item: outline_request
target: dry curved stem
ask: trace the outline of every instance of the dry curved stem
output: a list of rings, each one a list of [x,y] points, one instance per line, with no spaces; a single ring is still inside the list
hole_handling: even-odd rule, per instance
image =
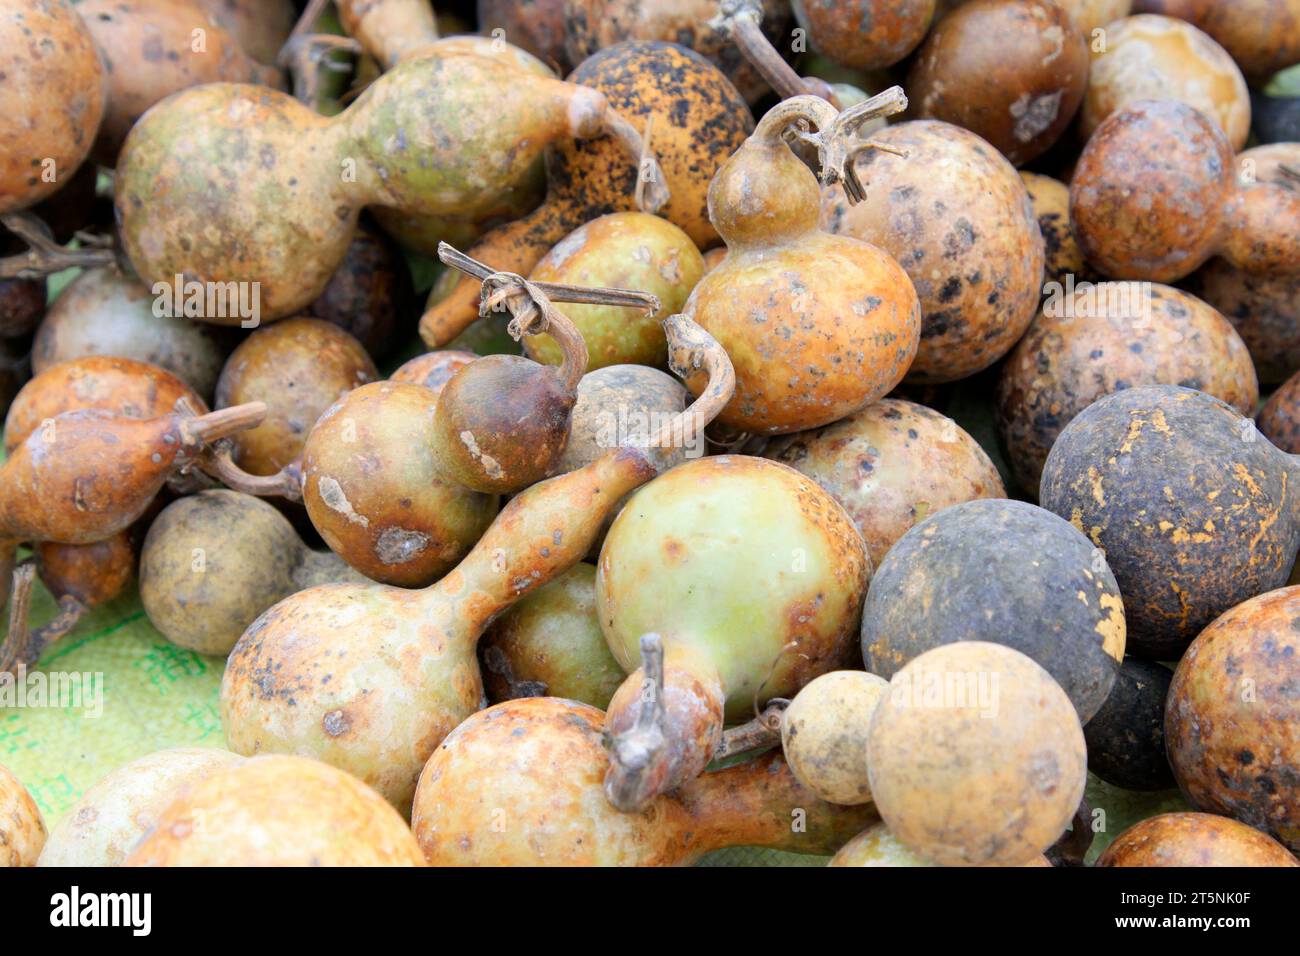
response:
[[[780,98],[785,99],[802,95],[812,95],[828,101],[838,108],[839,104],[829,84],[817,78],[800,77],[773,46],[761,28],[763,9],[760,0],[723,0],[719,5],[719,14],[709,22],[709,26],[730,36],[741,53]]]
[[[605,780],[605,791],[612,805],[626,812],[633,812],[640,808],[639,794],[643,791],[642,778],[647,770],[659,761],[666,745],[664,705],[664,652],[662,638],[656,633],[647,633],[640,638],[643,679],[643,687],[635,722],[627,731],[605,737],[605,745],[610,754],[610,771]]]
[[[666,422],[644,447],[657,448],[694,447],[696,437],[704,435],[706,427],[732,398],[735,387],[734,367],[725,351],[713,336],[687,316],[676,313],[665,318],[662,322],[667,339],[669,367],[681,378],[686,379],[704,370],[708,377],[707,383],[694,402],[678,415]]]
[[[294,98],[314,109],[320,98],[323,72],[345,73],[351,71],[351,65],[333,58],[331,54],[342,51],[358,57],[362,52],[361,44],[351,38],[332,34],[307,34],[289,39],[281,50],[277,62],[292,75]]]
[[[302,501],[302,475],[300,459],[296,459],[271,475],[255,475],[247,472],[234,461],[232,443],[227,440],[223,440],[204,450],[195,464],[202,472],[233,490],[259,497],[279,496],[292,501]]]
[[[498,647],[493,646],[485,649],[483,656],[483,662],[485,667],[506,682],[511,699],[546,696],[549,687],[542,681],[522,681],[517,679],[510,663],[504,652]]]
[[[182,446],[194,453],[204,446],[241,431],[261,424],[267,413],[267,405],[259,401],[240,404],[199,415],[188,398],[183,397],[177,400],[175,410],[182,418],[179,429]]]
[[[59,600],[59,614],[40,628],[31,630],[29,620],[31,596],[36,568],[27,562],[14,569],[12,592],[9,611],[9,628],[5,640],[0,646],[0,673],[18,674],[19,669],[26,669],[36,664],[45,648],[70,632],[87,610],[86,606],[74,597],[66,595]]]
[[[634,157],[637,163],[636,203],[639,210],[652,214],[657,213],[671,198],[666,178],[646,139],[626,120],[611,108],[606,114],[605,127],[607,134],[619,141],[629,156]]]
[[[27,251],[0,259],[0,278],[39,279],[68,268],[95,268],[119,265],[118,255],[111,238],[83,232],[75,232],[75,237],[82,247],[72,248],[59,245],[55,242],[47,225],[30,211],[24,210],[0,216],[0,225],[25,242],[29,247]]]
[[[1045,854],[1053,866],[1063,866],[1078,867],[1083,866],[1087,853],[1096,837],[1091,825],[1091,808],[1085,796],[1081,801],[1072,820],[1071,826]]]
[[[907,152],[891,145],[871,140],[862,141],[859,137],[860,128],[869,121],[901,112],[907,108],[908,102],[902,87],[894,86],[840,113],[827,128],[820,130],[817,144],[822,185],[828,187],[840,182],[850,204],[857,204],[865,198],[865,190],[857,174],[856,162],[857,156],[871,148],[906,157]]]
[[[482,279],[480,315],[486,315],[504,307],[513,315],[508,327],[509,334],[518,342],[526,335],[549,334],[561,349],[562,357],[559,373],[570,392],[576,392],[579,381],[585,372],[589,357],[584,338],[573,323],[553,306],[548,297],[536,286],[517,274],[498,271]]]
[[[533,286],[543,292],[552,302],[601,305],[642,309],[650,313],[657,312],[662,307],[658,297],[644,292],[613,288],[586,287],[534,281]],[[481,281],[498,272],[489,266],[461,252],[446,242],[439,242],[438,258],[446,265]]]
[[[712,759],[716,761],[762,749],[768,749],[781,743],[782,716],[790,701],[783,698],[773,698],[757,716],[745,723],[724,731],[721,742],[714,752]]]

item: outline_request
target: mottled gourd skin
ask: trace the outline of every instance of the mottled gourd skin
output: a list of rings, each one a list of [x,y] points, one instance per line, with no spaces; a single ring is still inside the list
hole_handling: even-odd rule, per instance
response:
[[[74,597],[86,608],[99,607],[123,594],[136,577],[137,551],[134,541],[135,528],[127,528],[103,540],[87,544],[71,545],[48,542],[35,543],[32,547],[41,581],[56,599],[66,596]]]
[[[1244,415],[1251,415],[1258,402],[1259,390],[1249,352],[1237,332],[1217,311],[1190,295],[1162,284],[1104,282],[1049,298],[1038,316],[1001,368],[997,393],[997,427],[1014,474],[1025,493],[1036,496],[1047,455],[1059,434],[1074,416],[1105,394],[1138,385],[1171,384],[1197,389],[1227,402]]]
[[[577,702],[546,697],[511,700],[475,714],[458,727],[433,754],[421,775],[412,813],[412,827],[430,866],[669,866],[690,864],[706,852],[728,846],[763,846],[811,854],[829,854],[878,817],[870,807],[838,807],[825,803],[799,784],[778,752],[702,776],[669,795],[658,796],[643,810],[633,813],[618,811],[607,802],[601,786],[608,760],[602,741],[603,711]],[[796,833],[789,823],[796,808],[805,809],[807,827]]]
[[[845,3],[835,0],[792,0],[791,6],[797,22],[807,33],[810,47],[843,66],[863,70],[872,70],[891,66],[903,59],[920,44],[931,24],[936,8],[935,0],[854,0]]]
[[[486,356],[454,372],[438,396],[438,409],[433,421],[433,459],[439,474],[452,483],[486,494],[514,493],[548,475],[567,444],[571,412],[576,399],[576,387],[570,378],[572,355],[563,368],[539,364],[521,356],[499,354]]]
[[[1214,121],[1189,106],[1170,100],[1141,100],[1112,112],[1093,134],[1078,161],[1071,186],[1070,214],[1076,237],[1088,261],[1102,273],[1113,278],[1173,282],[1191,273],[1214,253],[1222,235],[1226,204],[1233,176],[1231,145]]]
[[[224,489],[212,489],[176,500],[163,509],[151,523],[140,557],[140,598],[151,623],[173,643],[202,654],[227,655],[245,630],[263,611],[292,593],[321,582],[364,580],[331,551],[313,552],[303,543],[290,523],[275,507],[251,496]]]
[[[1278,385],[1300,368],[1300,275],[1253,275],[1216,256],[1189,277],[1183,284],[1186,289],[1214,307],[1235,326],[1250,351],[1261,386]]]
[[[1300,867],[1300,862],[1279,843],[1260,831],[1228,818],[1204,813],[1167,813],[1143,820],[1121,833],[1098,859],[1095,865],[1104,867]]]
[[[5,76],[0,99],[0,215],[32,206],[67,183],[89,153],[105,109],[108,90],[107,76],[91,34],[71,3],[59,0],[11,0],[0,13],[0,75]]]
[[[47,831],[40,811],[31,795],[16,777],[4,767],[0,765],[0,868],[35,866],[47,837]]]
[[[438,243],[444,241],[463,249],[493,227],[519,218],[534,210],[546,194],[546,172],[543,157],[537,156],[529,169],[517,179],[505,185],[492,202],[486,200],[470,215],[435,215],[388,206],[376,206],[371,211],[377,222],[404,247],[431,257],[436,256]],[[507,34],[511,42],[501,42],[497,37],[466,35],[437,38],[424,32],[388,27],[375,40],[390,47],[391,59],[381,54],[380,61],[390,60],[390,64],[427,55],[469,54],[503,59],[507,66],[523,72],[516,82],[525,83],[532,77],[556,78],[555,70],[514,44],[517,35]],[[426,3],[401,4],[408,11],[431,18],[431,9]],[[357,33],[348,27],[349,34],[369,47],[365,31]],[[370,6],[368,0],[343,4],[343,9]]]
[[[109,90],[108,105],[99,130],[93,158],[112,168],[128,131],[146,110],[172,93],[194,85],[217,82],[241,82],[283,88],[284,80],[277,69],[263,66],[243,51],[239,43],[198,0],[80,0],[75,8],[84,21],[105,64]],[[196,30],[202,30],[202,50],[195,50]]]
[[[595,601],[596,568],[593,564],[579,563],[555,580],[533,592],[491,624],[480,643],[480,661],[489,700],[495,703],[532,693],[575,700],[604,710],[626,675],[611,654],[601,629]],[[499,653],[509,671],[503,673],[496,659]]]
[[[588,371],[621,363],[665,367],[667,360],[667,345],[661,322],[664,317],[679,312],[704,271],[703,258],[690,237],[669,221],[639,211],[607,214],[579,227],[550,250],[530,273],[530,281],[635,290],[657,296],[661,304],[657,312],[598,305],[566,304],[563,311],[581,333],[588,350]],[[536,361],[556,365],[561,363],[562,351],[549,335],[528,336],[523,343],[526,353]]]
[[[1083,100],[1088,81],[1090,58],[1085,38],[1066,11],[1050,0],[976,0],[963,5],[939,21],[931,31],[913,64],[906,85],[915,117],[944,120],[970,130],[994,145],[1016,166],[1038,157],[1059,139],[1070,123]]]
[[[511,42],[544,61],[562,68],[570,65],[565,58],[565,0],[477,0],[477,21],[482,32],[490,36],[496,28],[503,29]]]
[[[1239,153],[1233,165],[1235,189],[1229,195],[1225,209],[1225,226],[1219,254],[1236,267],[1253,275],[1300,281],[1300,143],[1272,143]],[[1292,300],[1289,311],[1294,316],[1297,306]]]
[[[1073,276],[1075,281],[1092,281],[1096,278],[1087,264],[1071,229],[1069,214],[1069,187],[1063,182],[1041,174],[1022,171],[1020,175],[1029,195],[1045,243],[1044,284],[1055,282],[1064,285],[1067,276]]]
[[[394,241],[363,218],[343,260],[320,296],[308,308],[308,315],[333,323],[356,337],[371,356],[381,360],[390,355],[400,343],[404,330],[415,311],[416,298],[409,267],[403,252]]]
[[[501,60],[482,56],[429,54],[403,64],[372,84],[345,113],[331,120],[319,116],[289,96],[266,88],[232,84],[212,84],[185,90],[154,109],[131,130],[117,171],[115,203],[124,246],[138,274],[149,284],[183,274],[187,280],[259,282],[261,318],[265,322],[300,311],[319,295],[345,255],[363,205],[382,205],[424,215],[475,217],[484,208],[494,208],[501,191],[527,175],[546,144],[564,134],[594,135],[603,104],[598,94],[537,76],[520,83],[520,71]],[[211,320],[236,325],[239,317],[204,316]],[[509,110],[502,110],[502,90],[511,90]]]
[[[1257,416],[1257,424],[1260,431],[1268,440],[1282,450],[1290,454],[1300,454],[1300,373],[1292,376],[1278,388],[1260,410]]]
[[[311,520],[327,544],[357,570],[376,581],[408,587],[425,586],[440,577],[467,553],[495,516],[498,506],[496,496],[476,493],[441,476],[432,452],[437,394],[421,386],[400,382],[374,382],[349,392],[326,410],[309,433],[302,454],[303,500]]]
[[[871,790],[877,809],[899,841],[937,864],[950,866],[1019,865],[1048,850],[1067,828],[1082,798],[1087,778],[1085,743],[1074,708],[1056,681],[1028,657],[1006,646],[976,641],[965,641],[932,649],[899,671],[875,712],[869,734],[868,763]]]
[[[254,331],[230,354],[217,383],[215,404],[218,409],[250,401],[263,401],[269,407],[266,419],[259,425],[232,438],[235,462],[253,475],[273,475],[301,456],[308,433],[321,414],[349,390],[377,379],[380,375],[361,343],[343,329],[317,318],[292,318]]]
[[[426,352],[409,360],[392,373],[389,377],[389,381],[421,385],[436,393],[440,392],[452,375],[461,368],[480,358],[478,354],[468,351],[448,350]]]
[[[842,670],[821,675],[802,688],[782,714],[781,725],[782,750],[796,778],[823,799],[839,805],[859,805],[871,802],[867,765],[867,737],[874,710],[888,690],[888,683],[884,678],[860,671]]]
[[[1114,21],[1129,16],[1134,10],[1134,0],[1056,0],[1057,4],[1069,13],[1082,34],[1091,42],[1094,38],[1094,31],[1105,27]]]
[[[978,443],[947,417],[927,407],[903,400],[887,398],[824,428],[792,435],[768,454],[813,479],[846,509],[864,539],[874,567],[879,565],[889,548],[913,525],[940,510],[966,501],[1007,496],[998,471]]]
[[[1045,464],[1039,499],[1044,507],[1069,520],[1103,550],[1123,594],[1131,655],[1158,660],[1176,660],[1198,632],[1225,610],[1285,583],[1300,544],[1293,461],[1257,434],[1252,422],[1219,400],[1189,389],[1165,385],[1133,388],[1103,398],[1080,413],[1059,436]]]
[[[1300,852],[1300,703],[1295,690],[1300,684],[1300,587],[1287,587],[1246,601],[1218,618],[1198,636],[1179,663],[1169,692],[1165,723],[1168,753],[1181,788],[1194,808],[1228,816],[1268,833],[1295,852]]]
[[[718,418],[724,425],[757,434],[780,434],[829,424],[884,396],[901,381],[916,354],[921,326],[920,305],[910,279],[890,256],[866,242],[818,229],[819,189],[815,177],[779,137],[754,135],[718,171],[709,190],[710,215],[729,249],[727,257],[699,282],[683,310],[712,334],[729,354],[738,377],[734,398]],[[687,379],[693,391],[704,387],[703,374]]]
[[[294,756],[261,755],[220,768],[190,785],[164,810],[123,863],[127,866],[423,866],[418,845],[402,817],[371,789],[350,775],[314,760]]]
[[[869,827],[842,847],[828,863],[828,867],[932,867],[937,865],[902,844],[892,833],[883,821]],[[1052,866],[1046,857],[1039,854],[1016,866],[1037,867]]]
[[[1006,645],[1030,657],[1061,684],[1084,724],[1096,713],[1111,690],[1123,658],[1126,630],[1120,590],[1104,559],[1083,535],[1053,514],[1023,502],[990,500],[961,503],[926,519],[902,537],[886,555],[872,581],[863,610],[862,629],[863,658],[868,671],[889,679],[926,650],[956,642],[983,641]]]
[[[822,223],[829,231],[871,242],[889,253],[908,274],[919,297],[923,316],[919,348],[907,374],[909,384],[935,384],[964,378],[991,365],[1014,345],[1032,320],[1039,302],[1044,263],[1044,244],[1029,197],[1013,166],[996,149],[973,133],[940,121],[920,120],[892,125],[874,134],[873,139],[907,151],[908,159],[878,150],[867,150],[856,163],[867,196],[864,201],[852,207],[837,189],[823,192]]]
[[[1102,707],[1083,728],[1087,745],[1089,770],[1105,781],[1126,790],[1151,791],[1170,789],[1176,786],[1166,753],[1164,726],[1166,697],[1173,674],[1164,664],[1129,657],[1125,661],[1119,671],[1115,685]]]
[[[720,69],[751,104],[770,92],[767,84],[743,55],[727,29],[711,22],[720,14],[716,0],[658,0],[648,3],[637,0],[564,0],[562,13],[565,33],[564,49],[570,62],[579,63],[600,50],[628,40],[670,41],[689,48],[707,58]],[[790,17],[788,5],[777,0],[761,0],[763,31],[778,48],[786,40]]]
[[[624,449],[583,470],[533,486],[514,498],[463,562],[434,585],[418,591],[377,584],[325,584],[292,595],[266,611],[245,632],[230,655],[222,686],[222,720],[229,748],[241,754],[276,752],[311,756],[356,775],[405,812],[409,805],[421,767],[444,736],[484,703],[475,645],[484,627],[516,601],[581,560],[612,503],[654,473],[641,454]]]
[[[210,398],[231,344],[213,326],[181,316],[158,316],[154,312],[155,295],[133,276],[111,268],[87,269],[74,278],[51,304],[32,342],[32,370],[38,375],[58,363],[94,354],[133,359],[162,367],[182,379],[204,398]]]
[[[1109,115],[1139,100],[1164,99],[1184,103],[1204,113],[1225,132],[1234,150],[1242,149],[1249,135],[1251,112],[1249,93],[1243,74],[1229,54],[1207,34],[1181,19],[1145,14],[1129,17],[1107,26],[1104,50],[1093,45],[1091,67],[1081,115],[1081,133],[1090,137]]]
[[[726,699],[726,715],[734,721],[752,713],[753,695],[761,688],[763,698],[790,696],[813,677],[847,663],[871,566],[864,546],[848,515],[830,495],[797,471],[764,459],[727,455],[692,460],[664,474],[636,493],[612,525],[598,562],[597,601],[601,624],[615,658],[629,674],[639,667],[641,634],[661,634],[667,648],[680,643],[711,663]]]
[[[241,757],[220,748],[169,748],[152,753],[119,767],[86,790],[53,828],[37,863],[44,867],[119,867],[141,837],[184,789],[218,769],[243,761]]]
[[[1300,61],[1300,0],[1234,0],[1230,4],[1214,0],[1136,0],[1135,12],[1162,14],[1186,20],[1194,24],[1223,46],[1252,82],[1261,85],[1279,70]]]
[[[653,41],[628,41],[600,51],[577,66],[568,81],[597,90],[620,116],[641,133],[652,122],[651,144],[671,196],[659,214],[686,232],[702,250],[717,244],[720,239],[708,217],[707,192],[716,168],[743,142],[755,126],[749,107],[724,74],[698,53],[676,44]],[[607,213],[636,210],[637,165],[617,142],[607,137],[578,141],[559,141],[548,154],[547,200],[531,214],[493,230],[468,253],[496,268],[527,275],[548,250],[579,226]],[[419,328],[423,338],[432,348],[448,343],[478,316],[479,281],[447,272],[435,286]]]
[[[134,418],[153,418],[171,412],[179,399],[186,398],[200,414],[207,410],[207,404],[191,388],[173,374],[157,366],[131,359],[107,356],[89,356],[59,363],[38,374],[15,397],[5,421],[5,452],[10,454],[47,419],[78,408],[97,408]]]

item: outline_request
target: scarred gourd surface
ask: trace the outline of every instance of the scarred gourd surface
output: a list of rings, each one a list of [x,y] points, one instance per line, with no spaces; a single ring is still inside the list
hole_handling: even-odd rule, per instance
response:
[[[1071,184],[1070,213],[1074,233],[1089,263],[1109,278],[1173,282],[1191,273],[1213,254],[1221,238],[1227,200],[1233,174],[1231,144],[1213,121],[1190,106],[1171,100],[1139,100],[1112,113],[1099,125],[1079,158]]]
[[[444,741],[425,766],[414,801],[412,825],[429,865],[662,866],[689,864],[709,850],[735,845],[764,846],[812,854],[830,854],[877,816],[870,807],[839,807],[827,804],[798,783],[778,752],[692,780],[671,795],[659,795],[640,812],[622,812],[611,806],[601,788],[608,758],[601,739],[605,713],[574,701],[545,697],[509,701],[472,715]],[[803,808],[807,826],[799,831],[789,823],[796,808]]]
[[[1162,663],[1128,657],[1121,667],[1114,687],[1102,707],[1084,727],[1090,771],[1109,783],[1127,790],[1151,791],[1172,789],[1176,785],[1166,752],[1165,739],[1165,705],[1173,672]]]
[[[91,35],[72,4],[61,0],[12,0],[0,12],[0,75],[4,76],[0,96],[0,214],[23,209],[52,194],[70,180],[90,150],[105,109],[108,88],[105,70]]]
[[[888,552],[875,574],[863,609],[862,642],[864,662],[868,671],[890,679],[925,651],[955,642],[986,641],[1013,647],[1046,669],[1065,691],[1084,723],[1097,712],[1113,686],[1125,649],[1125,616],[1119,588],[1105,561],[1085,537],[1061,518],[1033,505],[1003,499],[966,502],[941,511],[912,528]]]
[[[936,23],[914,61],[905,85],[917,117],[945,120],[973,131],[999,149],[1015,165],[1026,163],[1048,150],[1066,130],[1082,102],[1088,81],[1090,59],[1085,38],[1066,10],[1052,0],[977,0],[965,3]]]
[[[856,163],[867,197],[852,207],[837,189],[823,192],[822,223],[829,231],[862,239],[887,251],[907,273],[920,299],[923,316],[919,349],[907,373],[908,382],[928,384],[957,380],[988,367],[1011,348],[1031,322],[1039,302],[1044,262],[1044,245],[1029,196],[1014,167],[988,143],[966,130],[940,121],[922,120],[894,124],[874,134],[873,139],[907,151],[907,158],[876,150],[866,151]]]
[[[1070,521],[1103,551],[1124,597],[1130,653],[1155,660],[1175,660],[1205,626],[1230,607],[1285,584],[1300,542],[1293,460],[1258,435],[1252,422],[1218,399],[1183,387],[1162,385],[1133,388],[1105,397],[1085,409],[1061,432],[1046,461],[1040,493],[1041,505]]]
[[[145,833],[123,864],[131,866],[418,866],[423,863],[418,846],[403,818],[375,792],[348,774],[314,760],[295,756],[261,755],[216,769],[178,795]]]
[[[911,526],[946,507],[974,499],[1006,497],[1000,474],[978,443],[952,420],[928,407],[903,400],[887,398],[824,428],[793,435],[771,456],[813,479],[846,509],[864,539],[874,566],[878,566],[888,550]]]
[[[827,865],[831,867],[931,867],[936,865],[902,844],[892,833],[883,821],[869,827],[842,847]],[[1051,866],[1045,856],[1039,855],[1030,858],[1028,862],[1014,865],[1036,867]]]
[[[1244,415],[1251,415],[1258,402],[1258,385],[1248,350],[1235,329],[1215,310],[1198,299],[1169,286],[1131,282],[1104,282],[1075,289],[1073,295],[1050,295],[1041,312],[1002,367],[997,392],[998,427],[1014,474],[1027,494],[1036,495],[1046,457],[1059,433],[1077,413],[1104,395],[1136,385],[1173,384],[1201,390],[1228,403]]]
[[[1146,99],[1166,99],[1184,103],[1204,113],[1225,132],[1234,149],[1242,149],[1249,134],[1251,111],[1249,93],[1243,74],[1229,54],[1207,34],[1184,20],[1157,15],[1145,14],[1125,18],[1107,26],[1104,50],[1094,45],[1088,85],[1081,113],[1081,132],[1089,137],[1109,115],[1129,104]]]
[[[868,752],[870,785],[876,808],[900,842],[933,862],[948,866],[1016,865],[1046,851],[1066,829],[1082,798],[1087,776],[1084,738],[1073,705],[1048,673],[1023,654],[1005,646],[976,641],[964,641],[930,650],[896,674],[871,723]]]
[[[1020,175],[1029,195],[1045,244],[1044,284],[1054,282],[1064,285],[1067,276],[1073,276],[1076,282],[1094,278],[1072,233],[1069,215],[1069,187],[1063,182],[1041,174],[1022,171]]]
[[[466,554],[497,513],[497,497],[474,492],[443,477],[436,467],[432,450],[437,394],[421,386],[400,382],[374,382],[349,392],[326,410],[309,433],[303,449],[303,499],[313,523],[329,546],[363,574],[375,580],[408,587],[426,585],[441,576]]]
[[[921,42],[930,26],[936,9],[935,0],[855,0],[851,3],[832,0],[793,0],[791,6],[798,24],[807,32],[811,48],[844,66],[864,70],[870,70],[891,66],[904,58]]]
[[[551,696],[574,700],[604,709],[626,676],[610,652],[599,623],[595,598],[596,566],[582,562],[520,601],[491,625],[479,645],[487,696],[496,703],[522,695],[525,689]],[[509,670],[503,671],[497,660],[498,653]]]
[[[1300,61],[1300,0],[1235,0],[1227,4],[1215,0],[1138,0],[1134,5],[1138,12],[1162,14],[1186,20],[1194,24],[1223,46],[1252,82],[1262,86],[1277,71]]]
[[[580,331],[588,349],[588,371],[616,364],[634,364],[662,367],[667,363],[667,345],[661,322],[664,317],[679,312],[704,271],[703,259],[691,238],[668,220],[640,212],[622,212],[605,215],[579,227],[554,246],[531,271],[530,281],[608,288],[631,289],[657,296],[662,306],[654,313],[612,306],[565,304],[564,313]],[[562,351],[550,336],[528,336],[524,341],[525,352],[536,361],[560,365]]]
[[[21,390],[12,403],[5,422],[5,450],[8,455],[45,421],[65,412],[80,408],[96,408],[135,418],[153,418],[171,412],[179,399],[186,398],[201,413],[207,410],[206,403],[187,385],[174,375],[157,366],[131,359],[107,356],[87,356],[54,365],[39,374]]]
[[[290,318],[253,332],[230,354],[217,383],[215,405],[220,408],[251,401],[264,401],[269,411],[263,423],[233,438],[235,461],[245,470],[255,475],[272,475],[301,456],[306,437],[321,414],[345,393],[380,377],[373,362],[359,341],[333,324],[314,318]]]
[[[219,748],[196,747],[160,750],[121,766],[87,789],[54,827],[40,857],[39,866],[119,867],[144,833],[153,826],[163,811],[188,787],[216,770],[240,762],[243,758]]]
[[[730,719],[744,719],[761,684],[763,696],[789,696],[813,677],[849,660],[863,592],[871,572],[870,559],[850,518],[828,493],[791,468],[763,459],[729,455],[695,459],[660,476],[632,497],[610,529],[598,563],[597,602],[602,627],[616,659],[629,674],[639,666],[641,634],[660,633],[669,649],[676,642],[707,658],[717,670]]]
[[[4,767],[0,765],[0,868],[35,866],[47,837],[47,831],[40,811],[30,794],[17,778]]]
[[[1166,714],[1167,748],[1179,785],[1195,808],[1231,817],[1274,836],[1294,852],[1300,852],[1300,701],[1294,691],[1300,681],[1300,587],[1287,587],[1244,602],[1215,620],[1193,643],[1178,665],[1169,693]]]
[[[867,736],[874,710],[888,689],[888,682],[884,678],[861,671],[843,670],[820,675],[799,691],[782,714],[782,748],[794,774],[802,783],[828,802],[844,805],[857,805],[871,802],[867,767]]]
[[[1300,864],[1285,848],[1264,833],[1229,818],[1203,813],[1167,813],[1143,820],[1121,833],[1096,862],[1096,866],[1108,867],[1294,867]]]

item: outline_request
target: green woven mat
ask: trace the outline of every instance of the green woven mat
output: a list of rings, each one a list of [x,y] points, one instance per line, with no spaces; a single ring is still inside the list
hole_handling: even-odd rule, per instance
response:
[[[35,674],[80,675],[83,688],[103,687],[101,693],[83,693],[80,699],[16,707],[0,707],[0,761],[30,789],[49,825],[55,823],[89,786],[114,769],[145,754],[168,747],[224,744],[217,704],[224,661],[195,654],[169,643],[148,621],[133,589],[130,594],[88,614],[69,635],[48,649],[26,682],[29,696],[36,685]],[[32,623],[37,626],[54,616],[54,600],[38,585],[32,603]]]

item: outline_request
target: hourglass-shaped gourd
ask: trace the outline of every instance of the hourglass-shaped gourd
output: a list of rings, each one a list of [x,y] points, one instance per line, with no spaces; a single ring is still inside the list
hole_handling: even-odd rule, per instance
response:
[[[374,82],[345,113],[327,120],[285,94],[264,88],[233,84],[211,84],[186,90],[150,111],[130,132],[117,169],[115,200],[123,246],[144,282],[242,283],[255,291],[261,320],[281,318],[305,307],[320,294],[345,255],[363,206],[382,206],[424,216],[474,219],[495,208],[500,196],[528,175],[546,146],[561,139],[613,135],[640,159],[640,136],[609,108],[606,98],[595,90],[527,73],[505,58],[458,52],[434,52],[407,60]],[[231,321],[228,317],[208,315],[209,321]]]
[[[719,420],[737,429],[764,434],[784,433],[829,424],[881,397],[901,381],[915,355],[920,335],[921,313],[917,295],[905,271],[887,254],[867,242],[822,231],[818,225],[820,196],[818,180],[785,142],[786,135],[798,132],[817,146],[824,181],[841,181],[851,200],[861,193],[851,159],[872,144],[852,139],[857,128],[869,119],[899,111],[907,104],[900,88],[894,88],[842,113],[817,97],[801,96],[781,102],[763,117],[752,136],[720,167],[709,188],[710,219],[728,246],[728,255],[697,284],[683,311],[717,337],[736,365],[737,394]]]

